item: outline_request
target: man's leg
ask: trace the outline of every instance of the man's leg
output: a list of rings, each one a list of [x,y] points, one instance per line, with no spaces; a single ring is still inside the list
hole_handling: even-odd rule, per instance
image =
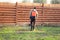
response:
[[[34,17],[32,25],[34,31],[35,25],[35,19]]]
[[[31,32],[33,28],[32,27],[32,18],[30,22],[31,26]]]
[[[33,22],[33,31],[35,27],[35,19]]]
[[[34,30],[34,21],[32,24],[32,30]]]

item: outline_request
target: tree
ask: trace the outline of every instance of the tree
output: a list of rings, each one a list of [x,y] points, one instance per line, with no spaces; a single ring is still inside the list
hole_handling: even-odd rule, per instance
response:
[[[27,1],[25,0],[21,1],[24,3]]]
[[[50,3],[55,4],[60,4],[60,0],[52,0],[52,2]]]
[[[34,0],[34,3],[46,3],[46,0]]]

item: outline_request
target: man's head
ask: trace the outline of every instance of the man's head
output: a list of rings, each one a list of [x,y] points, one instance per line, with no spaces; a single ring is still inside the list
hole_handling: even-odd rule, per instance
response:
[[[36,7],[33,8],[36,9]]]

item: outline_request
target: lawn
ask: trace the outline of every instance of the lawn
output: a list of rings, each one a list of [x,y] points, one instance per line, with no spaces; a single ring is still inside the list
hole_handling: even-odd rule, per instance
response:
[[[60,27],[45,27],[37,26],[34,31],[30,31],[30,27],[28,26],[23,27],[17,26],[5,26],[1,28],[0,29],[0,40],[60,40]]]

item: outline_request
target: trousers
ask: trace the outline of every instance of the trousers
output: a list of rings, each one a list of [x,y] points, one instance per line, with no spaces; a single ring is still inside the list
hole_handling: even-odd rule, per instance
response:
[[[35,16],[31,16],[33,17],[30,17],[30,21],[31,27],[31,31],[34,30],[35,26]]]

